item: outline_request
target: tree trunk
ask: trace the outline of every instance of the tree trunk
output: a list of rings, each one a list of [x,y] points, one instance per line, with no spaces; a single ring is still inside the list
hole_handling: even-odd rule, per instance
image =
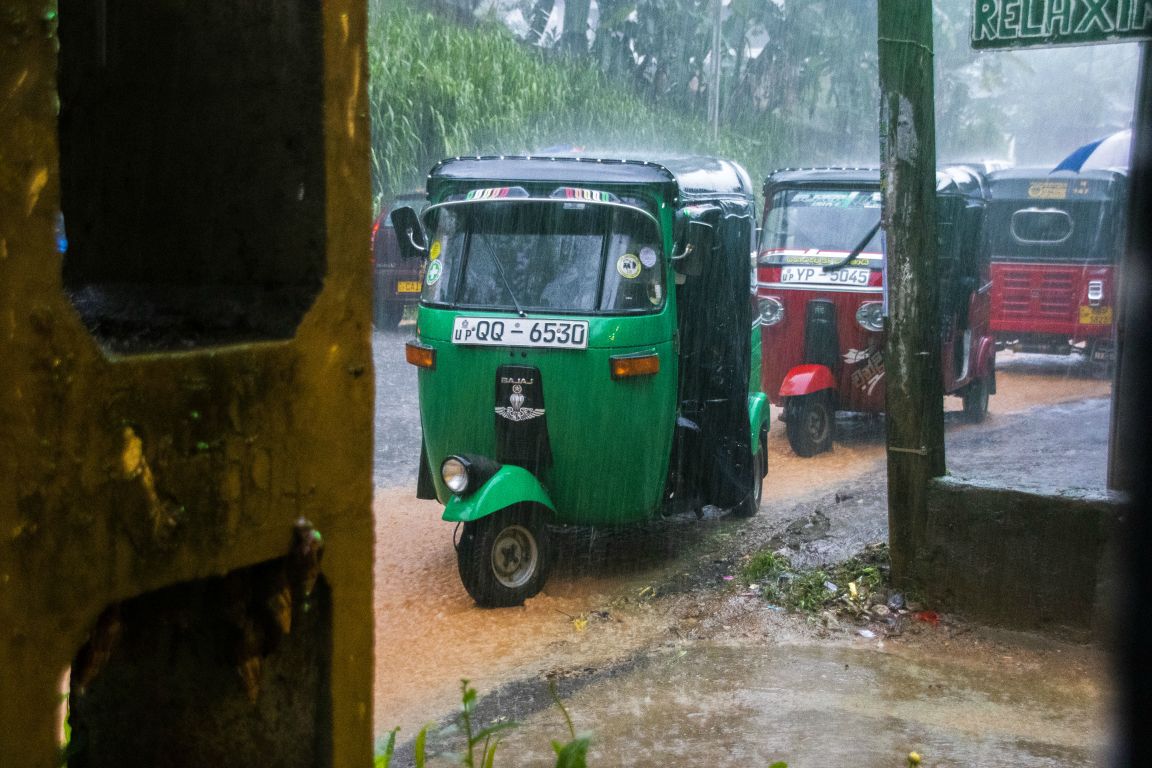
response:
[[[554,9],[555,4],[555,0],[536,0],[531,11],[529,23],[528,42],[534,45],[540,44],[549,20]]]
[[[590,0],[565,0],[564,21],[561,39],[561,47],[564,52],[583,55],[588,52],[587,35],[590,6]]]

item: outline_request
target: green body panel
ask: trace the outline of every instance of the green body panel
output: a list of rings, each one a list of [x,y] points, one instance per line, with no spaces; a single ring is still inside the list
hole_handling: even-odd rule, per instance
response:
[[[471,522],[518,503],[529,502],[540,504],[554,511],[554,506],[547,492],[536,477],[526,469],[511,465],[504,465],[473,494],[467,497],[453,496],[447,501],[442,519],[451,522]]]
[[[758,438],[758,434],[761,428],[766,430],[770,428],[770,408],[767,396],[759,389],[761,380],[762,352],[760,325],[758,320],[753,328],[751,336],[751,359],[749,385],[749,412],[753,454],[758,454],[761,448]]]
[[[767,429],[769,425],[769,408],[768,399],[764,393],[760,392],[749,393],[749,412],[752,441],[752,451],[755,456],[761,449],[758,434],[761,428]]]
[[[589,317],[589,348],[577,350],[454,345],[451,340],[452,320],[459,315],[515,319],[514,313],[448,310],[421,305],[419,317],[420,341],[436,350],[436,366],[419,372],[419,393],[425,441],[438,499],[447,503],[451,496],[436,470],[445,457],[456,452],[495,457],[495,384],[497,367],[508,364],[536,366],[541,374],[553,463],[541,472],[540,481],[554,505],[557,523],[603,525],[647,519],[659,509],[664,491],[677,408],[677,362],[674,343],[675,321],[674,299],[670,296],[662,311],[653,315]],[[610,372],[610,358],[622,354],[657,352],[661,369],[654,375],[613,381]],[[533,500],[509,498],[508,503]],[[533,319],[551,316],[533,313]]]

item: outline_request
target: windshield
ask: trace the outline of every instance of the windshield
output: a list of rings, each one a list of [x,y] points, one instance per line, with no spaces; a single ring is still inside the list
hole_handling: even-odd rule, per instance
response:
[[[651,312],[661,307],[665,297],[660,238],[656,225],[648,215],[625,207],[556,201],[502,201],[444,206],[432,212],[430,258],[426,271],[423,301],[429,304],[504,310],[533,310],[554,312],[611,313]]]
[[[805,263],[810,264],[830,263],[852,251],[876,224],[879,219],[881,200],[879,191],[861,190],[827,190],[793,189],[778,191],[774,194],[763,226],[759,254],[761,264]],[[876,232],[853,263],[867,263],[869,258],[879,260],[881,256],[880,233]]]

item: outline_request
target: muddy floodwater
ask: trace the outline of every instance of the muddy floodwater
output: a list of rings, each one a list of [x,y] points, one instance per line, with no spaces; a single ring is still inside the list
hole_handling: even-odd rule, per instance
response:
[[[541,692],[544,679],[558,680],[578,728],[596,734],[592,765],[757,765],[782,760],[797,766],[900,766],[909,748],[925,752],[926,765],[1100,766],[1107,719],[1107,662],[1090,648],[1056,641],[1042,648],[981,640],[945,622],[900,637],[865,640],[849,628],[812,627],[804,618],[776,614],[739,585],[740,558],[771,543],[794,546],[799,558],[831,559],[885,538],[883,418],[841,418],[835,450],[810,460],[793,456],[780,423],[773,421],[763,505],[757,518],[739,521],[709,509],[702,519],[685,515],[617,531],[562,530],[558,534],[559,559],[543,593],[518,609],[476,609],[458,581],[452,525],[440,521],[441,506],[414,498],[419,439],[414,373],[403,362],[404,330],[375,337],[378,390],[376,481],[376,731],[381,736],[398,725],[400,744],[411,740],[422,725],[449,720],[458,705],[460,678],[472,680],[490,714],[509,713],[524,724],[505,738],[503,765],[551,765],[549,738],[563,738],[562,721]],[[950,457],[978,456],[984,436],[1006,452],[1040,408],[1064,408],[1048,418],[1069,428],[1042,427],[1026,446],[1066,434],[1070,445],[1062,461],[1076,464],[1075,486],[1104,487],[1109,380],[1080,359],[1001,353],[988,420],[978,426],[961,423],[958,398],[945,398]],[[965,473],[993,470],[994,458],[965,465]]]
[[[873,644],[814,644],[738,642],[702,642],[665,650],[631,673],[587,687],[564,702],[577,729],[594,735],[589,764],[641,766],[691,765],[764,766],[783,760],[792,768],[833,766],[891,768],[902,765],[908,752],[917,751],[929,766],[1073,767],[1103,764],[1107,728],[1100,688],[1068,673],[1065,661],[1050,653],[1039,662],[1033,657],[1022,663],[993,647],[986,651],[993,659],[925,654],[916,648],[882,649]],[[567,734],[562,714],[554,707],[529,717],[502,742],[501,749],[511,764],[543,767],[555,763],[547,737]]]

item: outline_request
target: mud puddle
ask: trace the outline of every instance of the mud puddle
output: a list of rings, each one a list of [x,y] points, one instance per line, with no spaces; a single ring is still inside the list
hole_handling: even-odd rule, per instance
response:
[[[1090,673],[1103,665],[1092,653],[1074,647],[1022,653],[1017,647],[990,666],[986,661],[996,648],[981,648],[982,663],[972,664],[963,651],[946,657],[914,648],[864,642],[815,645],[773,642],[699,642],[667,648],[636,669],[582,688],[564,702],[578,730],[594,734],[588,764],[644,766],[687,765],[748,766],[784,761],[792,768],[839,766],[890,768],[903,765],[909,751],[918,751],[927,766],[1069,767],[1103,765],[1107,738],[1107,693]],[[529,716],[507,735],[499,749],[510,765],[543,766],[555,763],[548,740],[567,736],[560,710],[552,707]]]

